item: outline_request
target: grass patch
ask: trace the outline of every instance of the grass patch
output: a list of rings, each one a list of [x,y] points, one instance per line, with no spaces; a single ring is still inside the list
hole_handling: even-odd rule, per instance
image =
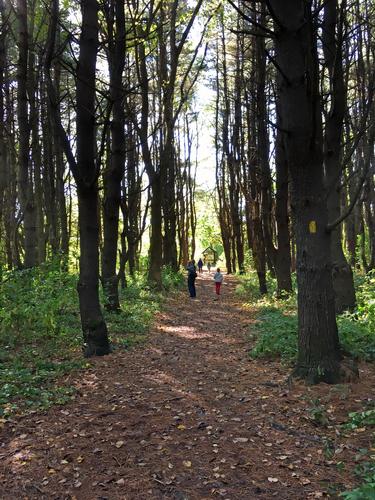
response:
[[[52,262],[31,270],[26,270],[3,273],[0,285],[0,418],[37,409],[45,409],[54,404],[63,404],[74,396],[74,388],[66,378],[69,373],[90,366],[88,362],[82,358],[82,335],[79,315],[78,298],[76,291],[77,275],[65,271],[56,263]],[[118,313],[104,312],[112,343],[115,349],[131,347],[145,341],[150,323],[162,304],[163,296],[150,290],[143,275],[139,274],[133,279],[128,278],[128,287],[120,292],[122,312]],[[170,290],[183,284],[183,276],[167,269],[163,271],[163,284],[165,290]]]

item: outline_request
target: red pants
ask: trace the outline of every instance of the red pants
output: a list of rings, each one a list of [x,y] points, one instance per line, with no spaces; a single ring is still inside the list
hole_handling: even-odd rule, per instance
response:
[[[216,294],[219,295],[220,295],[221,282],[215,282],[216,290]]]

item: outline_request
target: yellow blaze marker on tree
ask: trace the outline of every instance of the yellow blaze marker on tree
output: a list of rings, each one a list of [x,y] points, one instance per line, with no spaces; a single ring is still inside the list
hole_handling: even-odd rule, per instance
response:
[[[309,231],[311,234],[315,234],[317,231],[317,226],[316,221],[310,221],[309,224]]]

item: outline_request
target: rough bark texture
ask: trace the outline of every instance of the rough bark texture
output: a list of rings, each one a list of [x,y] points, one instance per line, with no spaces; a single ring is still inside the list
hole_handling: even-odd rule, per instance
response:
[[[19,136],[19,156],[18,163],[19,169],[18,173],[19,195],[23,218],[25,249],[24,266],[27,268],[35,266],[38,260],[37,243],[36,210],[34,196],[34,191],[29,154],[30,140],[30,129],[28,109],[28,98],[27,94],[28,76],[28,53],[29,55],[28,40],[27,1],[26,0],[17,0],[17,12],[19,27],[18,37],[19,55],[17,70],[17,112]]]
[[[325,382],[334,383],[342,381],[345,377],[340,363],[341,357],[335,315],[334,296],[332,283],[330,251],[330,236],[327,232],[328,214],[325,199],[323,180],[323,145],[318,80],[317,55],[311,3],[300,0],[287,0],[280,5],[279,1],[271,0],[270,4],[277,27],[275,42],[278,66],[282,76],[279,89],[281,124],[285,131],[284,140],[286,156],[291,176],[291,191],[297,249],[298,313],[298,360],[294,374],[305,379],[311,383]]]
[[[118,290],[118,279],[116,267],[117,259],[119,223],[119,213],[121,198],[121,181],[123,177],[125,168],[125,117],[123,100],[124,96],[124,91],[122,83],[122,76],[125,64],[125,19],[123,1],[117,0],[109,7],[110,11],[107,15],[107,23],[110,37],[109,58],[110,86],[110,95],[113,106],[113,112],[111,126],[111,148],[109,164],[103,175],[104,191],[103,214],[103,231],[104,237],[102,257],[102,282],[106,297],[106,308],[110,310],[119,310],[120,306]],[[113,18],[115,15],[115,23]]]
[[[340,216],[341,196],[340,184],[341,174],[341,163],[342,155],[341,146],[343,130],[343,123],[346,110],[346,93],[344,85],[344,79],[342,59],[343,28],[343,10],[345,6],[345,1],[342,6],[340,20],[338,16],[338,0],[331,0],[324,6],[323,42],[325,61],[330,77],[330,84],[331,104],[326,121],[324,143],[324,160],[328,198],[327,204],[330,221],[334,221]],[[355,294],[352,270],[344,255],[341,242],[341,227],[337,226],[331,233],[331,252],[333,285],[335,296],[335,304],[336,312],[340,313],[346,310],[353,310],[355,306]]]
[[[277,228],[277,241],[276,264],[277,290],[278,296],[292,291],[291,268],[291,248],[289,227],[288,204],[288,188],[289,184],[287,163],[285,155],[284,145],[279,131],[276,140],[276,200],[275,213]]]
[[[98,40],[98,5],[96,0],[88,0],[82,4],[82,29],[80,41],[80,49],[77,78],[77,167],[80,179],[76,179],[78,186],[79,218],[80,248],[80,273],[78,287],[82,327],[86,346],[85,356],[108,354],[110,350],[107,329],[100,306],[98,286],[99,282],[99,241],[97,172],[96,157],[95,90],[95,75]]]

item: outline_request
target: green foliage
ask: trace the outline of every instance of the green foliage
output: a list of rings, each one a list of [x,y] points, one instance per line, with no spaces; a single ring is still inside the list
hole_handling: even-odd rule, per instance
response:
[[[280,358],[283,362],[292,360],[296,357],[297,351],[297,322],[296,315],[289,316],[282,311],[276,308],[264,307],[258,315],[255,329],[257,340],[256,344],[249,355],[254,358]]]
[[[357,303],[356,309],[353,314],[346,313],[338,319],[339,329],[342,334],[342,342],[345,349],[357,357],[370,361],[375,360],[375,273],[371,272],[364,276],[359,275],[355,275]]]
[[[69,387],[55,386],[56,379],[75,369],[80,368],[84,365],[84,361],[72,358],[72,353],[80,350],[81,338],[77,299],[75,291],[76,277],[66,273],[56,262],[47,264],[32,270],[13,271],[4,275],[0,289],[0,414],[4,415],[30,408],[45,408],[52,404],[65,402],[75,391]]]
[[[162,282],[163,288],[167,291],[174,289],[182,289],[185,285],[185,277],[182,272],[174,272],[170,266],[164,266],[162,270]]]
[[[307,409],[311,422],[315,425],[324,427],[328,425],[329,421],[326,409],[319,398],[313,398],[308,400],[309,406]],[[327,450],[327,443],[324,443],[324,449]]]
[[[196,194],[197,212],[197,239],[202,250],[204,250],[210,246],[216,251],[219,259],[223,253],[222,239],[215,206],[215,195],[202,190],[197,190]]]
[[[355,468],[354,472],[360,479],[362,483],[359,487],[351,491],[345,491],[339,496],[347,500],[364,500],[375,499],[375,463],[374,456],[370,454],[372,450],[364,449],[360,449],[356,459],[359,463]],[[359,428],[368,427],[375,427],[375,407],[362,411],[350,413],[348,421],[343,427],[344,429],[354,431]]]
[[[268,276],[269,295],[261,297],[259,293],[256,273],[251,273],[240,279],[236,292],[257,309],[257,324],[252,329],[255,333],[253,340],[257,341],[250,354],[253,358],[279,358],[284,362],[294,362],[297,352],[297,300],[296,293],[281,299],[276,296],[276,281]],[[358,305],[354,313],[345,313],[337,318],[340,341],[345,351],[357,358],[369,361],[375,360],[375,299],[375,277],[373,273],[365,277],[356,277]]]
[[[360,487],[355,489],[351,491],[346,491],[340,494],[340,497],[346,500],[375,500],[375,468],[372,466],[372,471],[363,478],[364,482]]]
[[[65,271],[56,260],[32,270],[3,272],[0,284],[0,417],[37,408],[46,408],[53,404],[62,404],[74,395],[74,389],[62,380],[66,375],[74,370],[90,366],[82,357],[82,335],[79,315],[78,298],[76,291],[77,275]],[[162,296],[149,289],[144,275],[139,274],[134,279],[128,278],[128,287],[120,291],[121,313],[104,312],[114,348],[129,348],[145,340],[149,325],[160,306]],[[183,275],[164,268],[163,273],[163,283],[166,290],[179,287],[184,281]]]
[[[359,428],[366,427],[375,427],[375,408],[357,412],[349,413],[349,418],[348,422],[343,427],[350,430],[355,430]]]

